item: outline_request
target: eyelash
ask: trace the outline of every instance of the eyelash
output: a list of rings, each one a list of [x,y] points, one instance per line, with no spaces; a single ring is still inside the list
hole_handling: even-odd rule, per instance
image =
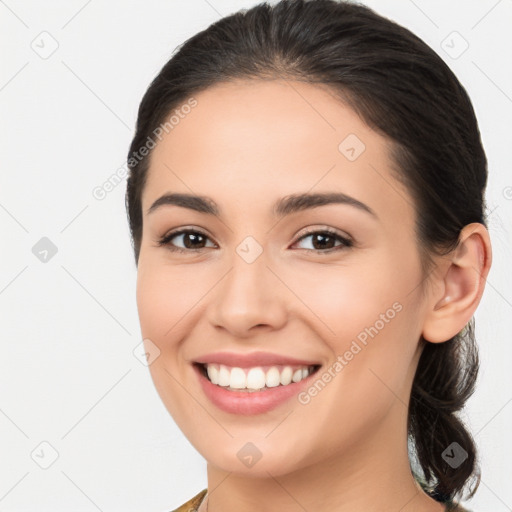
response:
[[[319,234],[327,234],[341,242],[341,244],[332,248],[323,250],[309,249],[301,249],[303,250],[319,254],[328,254],[353,247],[354,243],[352,239],[340,235],[335,231],[329,228],[325,228],[320,230],[311,230],[301,236],[293,245],[312,235]],[[170,251],[182,253],[198,252],[206,248],[188,249],[174,246],[169,243],[174,238],[182,234],[197,234],[206,238],[210,238],[204,233],[196,230],[184,228],[185,229],[180,229],[165,235],[158,241],[158,246],[166,246]]]

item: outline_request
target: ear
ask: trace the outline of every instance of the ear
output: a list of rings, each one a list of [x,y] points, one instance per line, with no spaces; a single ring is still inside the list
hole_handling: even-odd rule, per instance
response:
[[[436,292],[431,295],[427,313],[425,317],[422,334],[425,340],[436,343],[447,341],[460,332],[471,319],[481,299],[492,260],[491,244],[488,232],[484,225],[480,223],[472,223],[465,226],[461,231],[459,237],[459,244],[449,256],[449,261],[440,263],[439,268],[440,272],[436,272],[435,282],[433,288]]]

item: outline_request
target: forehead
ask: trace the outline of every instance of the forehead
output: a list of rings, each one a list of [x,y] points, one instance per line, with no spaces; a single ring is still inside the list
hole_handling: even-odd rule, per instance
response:
[[[293,81],[275,80],[241,80],[234,82],[218,84],[193,96],[196,105],[179,116],[179,121],[164,133],[152,153],[148,177],[142,199],[144,213],[162,193],[173,191],[202,194],[214,197],[217,203],[229,202],[247,206],[248,200],[263,203],[266,198],[272,201],[284,195],[312,190],[317,191],[338,190],[373,204],[372,208],[376,210],[384,207],[398,209],[402,215],[411,213],[410,198],[392,172],[393,164],[389,157],[390,142],[365,124],[354,111],[340,100],[326,87]]]

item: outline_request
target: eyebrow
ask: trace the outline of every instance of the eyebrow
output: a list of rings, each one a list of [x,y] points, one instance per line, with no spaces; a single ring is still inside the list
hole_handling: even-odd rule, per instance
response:
[[[307,193],[293,194],[282,198],[276,201],[273,206],[273,211],[274,215],[281,217],[304,210],[330,204],[345,204],[356,208],[378,218],[375,212],[366,204],[350,196],[340,192],[334,192],[330,193]],[[168,193],[157,199],[146,212],[147,216],[164,205],[173,205],[193,210],[202,213],[215,216],[220,216],[221,210],[214,200],[208,197],[182,193]]]

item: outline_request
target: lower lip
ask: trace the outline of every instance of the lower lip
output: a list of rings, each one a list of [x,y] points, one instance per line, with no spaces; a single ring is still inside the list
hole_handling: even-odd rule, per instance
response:
[[[199,377],[200,383],[205,394],[212,403],[224,411],[229,413],[241,415],[252,415],[265,413],[275,408],[284,403],[292,397],[297,395],[302,389],[308,385],[310,380],[317,372],[315,372],[299,382],[290,384],[285,386],[281,385],[261,391],[252,392],[242,391],[230,391],[224,388],[214,384],[203,375],[201,370],[197,365],[193,365],[194,369]]]

